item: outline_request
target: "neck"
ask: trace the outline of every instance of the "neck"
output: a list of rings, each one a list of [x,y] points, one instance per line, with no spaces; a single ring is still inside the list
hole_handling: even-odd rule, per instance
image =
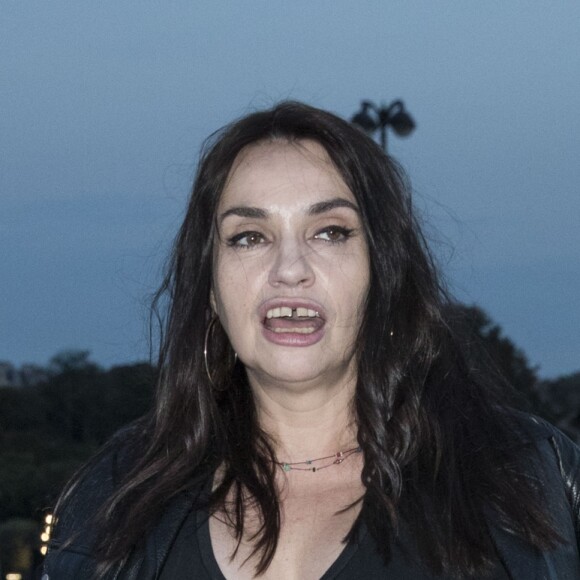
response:
[[[356,380],[347,380],[331,385],[287,386],[274,386],[250,379],[258,412],[258,418],[261,428],[271,436],[278,459],[285,462],[302,461],[307,458],[320,457],[337,453],[357,446],[357,431],[352,409],[352,403],[356,384]]]

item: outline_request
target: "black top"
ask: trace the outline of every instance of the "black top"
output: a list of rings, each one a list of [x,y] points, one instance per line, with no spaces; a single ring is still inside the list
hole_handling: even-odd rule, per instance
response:
[[[377,551],[373,540],[363,524],[357,540],[348,543],[335,561],[323,575],[320,580],[369,580],[390,578],[398,580],[445,580],[446,577],[435,576],[424,567],[417,557],[413,558],[412,553],[402,547],[412,543],[403,540],[393,547],[391,560],[387,567]],[[211,544],[208,513],[204,510],[191,509],[179,531],[171,548],[161,572],[160,580],[177,580],[193,578],[197,580],[226,580],[217,563]],[[499,559],[491,575],[485,576],[485,580],[509,580],[509,576]]]
[[[522,415],[522,423],[529,425],[535,451],[525,476],[534,478],[544,489],[546,512],[552,514],[558,533],[565,541],[550,550],[540,551],[507,531],[493,512],[485,513],[485,523],[497,551],[498,563],[489,580],[580,580],[580,557],[578,551],[578,531],[580,527],[580,449],[558,430],[541,420]],[[182,492],[169,501],[160,518],[130,554],[125,564],[106,575],[106,580],[156,580],[223,579],[212,552],[207,515],[197,500],[208,479],[208,473],[201,474],[190,490]],[[134,446],[125,432],[120,432],[103,453],[94,459],[80,482],[58,511],[42,572],[51,580],[78,580],[94,577],[94,554],[95,528],[92,518],[106,499],[118,488],[121,476],[131,468]],[[322,578],[357,579],[433,580],[433,576],[424,570],[418,561],[413,534],[405,531],[401,522],[401,546],[393,546],[393,559],[386,568],[378,556],[373,538],[362,528],[359,540],[348,546]],[[528,445],[521,451],[529,456],[530,449]]]

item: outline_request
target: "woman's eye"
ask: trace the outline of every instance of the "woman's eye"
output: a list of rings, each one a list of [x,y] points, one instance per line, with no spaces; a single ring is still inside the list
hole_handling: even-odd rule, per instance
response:
[[[320,239],[332,243],[337,243],[344,242],[351,234],[353,230],[346,228],[338,226],[330,226],[318,232],[315,236],[314,235],[315,239]]]
[[[232,237],[228,241],[228,245],[238,247],[248,248],[264,243],[264,238],[261,233],[255,232],[243,232]]]

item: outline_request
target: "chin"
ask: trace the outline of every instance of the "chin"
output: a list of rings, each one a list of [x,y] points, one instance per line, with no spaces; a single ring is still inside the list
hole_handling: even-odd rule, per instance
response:
[[[296,384],[301,383],[310,383],[320,378],[324,374],[314,369],[311,365],[307,368],[301,368],[296,365],[290,364],[281,364],[264,370],[271,381],[282,383],[292,383]]]
[[[269,364],[262,366],[257,366],[251,372],[259,382],[266,381],[271,384],[279,383],[280,387],[285,388],[294,388],[298,390],[307,389],[314,386],[325,385],[332,386],[343,382],[348,373],[348,365],[342,366],[325,366],[320,364],[321,362],[319,358],[314,360],[298,360],[288,357],[283,361],[273,365],[274,361],[269,361]]]

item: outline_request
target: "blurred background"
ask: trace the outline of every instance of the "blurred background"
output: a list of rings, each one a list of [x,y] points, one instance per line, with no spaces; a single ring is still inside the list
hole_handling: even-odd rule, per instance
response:
[[[399,98],[416,126],[405,138],[386,125],[388,150],[410,174],[414,201],[451,290],[492,357],[521,394],[521,405],[551,419],[577,439],[580,425],[580,226],[580,111],[580,3],[570,0],[548,4],[534,0],[487,3],[367,0],[357,3],[340,0],[219,2],[32,1],[0,0],[0,511],[0,578],[25,579],[39,559],[50,510],[61,484],[115,429],[148,410],[155,370],[149,363],[148,305],[161,277],[163,262],[181,219],[203,139],[230,120],[283,99],[299,99],[351,120],[366,99],[384,111]]]

